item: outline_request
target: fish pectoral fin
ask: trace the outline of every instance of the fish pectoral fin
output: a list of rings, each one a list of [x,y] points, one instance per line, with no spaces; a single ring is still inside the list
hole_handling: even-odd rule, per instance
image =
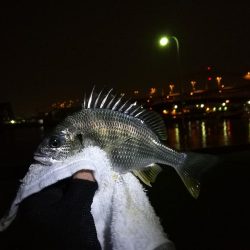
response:
[[[140,179],[146,185],[151,187],[151,183],[154,183],[158,175],[162,170],[162,169],[159,165],[155,164],[150,164],[146,169],[142,170],[134,170],[132,171],[134,175]]]

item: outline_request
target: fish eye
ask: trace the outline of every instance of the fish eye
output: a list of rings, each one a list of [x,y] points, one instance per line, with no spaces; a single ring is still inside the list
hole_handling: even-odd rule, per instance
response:
[[[63,143],[64,141],[61,137],[55,136],[54,136],[50,138],[49,143],[48,143],[51,148],[56,148],[60,147]]]

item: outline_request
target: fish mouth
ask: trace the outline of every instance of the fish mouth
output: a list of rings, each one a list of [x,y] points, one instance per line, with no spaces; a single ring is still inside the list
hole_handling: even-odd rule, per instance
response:
[[[34,154],[34,157],[33,157],[35,161],[43,165],[50,166],[48,165],[52,165],[51,160],[44,156],[40,154]]]

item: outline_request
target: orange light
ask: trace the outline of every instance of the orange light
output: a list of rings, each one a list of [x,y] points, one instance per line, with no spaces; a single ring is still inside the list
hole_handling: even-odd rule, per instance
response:
[[[157,90],[157,89],[153,87],[151,88],[150,89],[150,94],[155,94]]]

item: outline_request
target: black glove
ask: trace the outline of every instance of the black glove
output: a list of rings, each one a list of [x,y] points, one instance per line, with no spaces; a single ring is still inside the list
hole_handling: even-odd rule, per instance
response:
[[[77,249],[101,249],[100,244],[98,240],[93,218],[91,212],[91,206],[95,192],[99,186],[95,182],[79,179],[68,179],[59,182],[43,190],[24,199],[20,205],[17,217],[9,229],[9,236],[11,236],[12,242],[7,243],[7,249],[62,249],[74,250]]]

